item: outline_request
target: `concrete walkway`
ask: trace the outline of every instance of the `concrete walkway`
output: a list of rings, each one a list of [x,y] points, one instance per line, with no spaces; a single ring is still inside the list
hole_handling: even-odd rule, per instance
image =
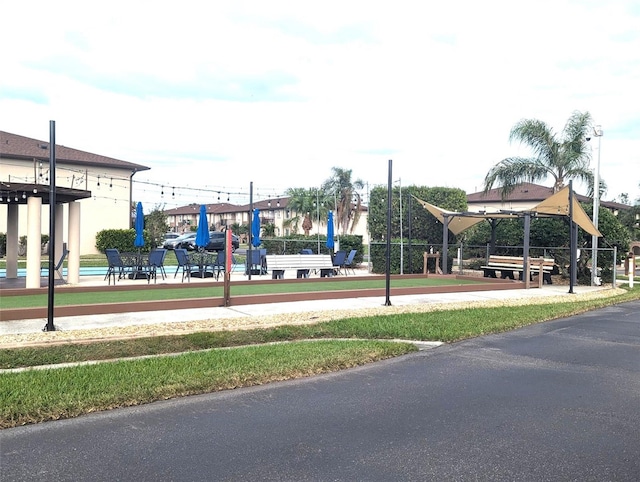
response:
[[[62,331],[97,329],[167,323],[175,323],[208,320],[285,315],[290,314],[349,310],[353,311],[384,308],[385,297],[363,297],[361,298],[304,301],[225,307],[216,307],[129,313],[120,313],[99,315],[59,317],[54,320],[55,327]],[[473,302],[508,302],[508,300],[527,299],[534,300],[538,298],[552,297],[558,301],[567,301],[577,295],[610,290],[610,287],[601,287],[579,286],[574,288],[575,294],[568,294],[568,285],[546,285],[541,289],[521,289],[473,292],[423,294],[415,295],[390,296],[392,307],[415,305],[435,305],[456,303],[463,304]],[[0,336],[41,332],[47,322],[46,318],[26,320],[5,321],[0,323]],[[91,283],[90,279],[84,282]]]

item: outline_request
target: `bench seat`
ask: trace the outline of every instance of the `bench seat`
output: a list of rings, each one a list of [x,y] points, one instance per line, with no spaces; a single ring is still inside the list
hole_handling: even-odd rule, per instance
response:
[[[480,268],[484,271],[483,277],[497,278],[496,271],[500,271],[501,279],[514,279],[514,273],[519,273],[519,279],[523,280],[523,271],[524,257],[490,255],[488,263]],[[554,259],[548,258],[535,258],[529,257],[529,265],[530,275],[539,274],[542,269],[543,281],[548,284],[552,284],[551,276],[555,263]]]
[[[316,255],[302,254],[294,254],[290,255],[266,255],[266,260],[267,270],[272,271],[272,279],[283,279],[285,270],[291,270],[295,269],[297,272],[296,278],[308,278],[311,270],[320,271],[321,277],[326,277],[333,276],[334,272],[334,266],[331,256],[327,254]]]

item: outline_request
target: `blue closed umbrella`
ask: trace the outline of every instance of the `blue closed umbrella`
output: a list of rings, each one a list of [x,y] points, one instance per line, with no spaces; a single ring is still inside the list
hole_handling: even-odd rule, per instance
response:
[[[327,228],[327,236],[326,247],[330,249],[333,249],[335,245],[334,242],[334,232],[333,215],[332,211],[329,211],[328,215]]]
[[[144,237],[143,233],[144,229],[144,219],[142,203],[138,202],[136,207],[136,211],[135,228],[136,235],[134,243],[134,246],[139,248],[143,247],[145,243],[144,241]]]
[[[200,209],[198,224],[195,241],[196,246],[202,248],[206,247],[209,243],[210,239],[209,230],[206,215],[206,206],[201,204]]]
[[[251,226],[252,244],[255,248],[261,245],[260,234],[261,225],[259,216],[260,212],[259,209],[255,208],[253,213],[253,217]]]

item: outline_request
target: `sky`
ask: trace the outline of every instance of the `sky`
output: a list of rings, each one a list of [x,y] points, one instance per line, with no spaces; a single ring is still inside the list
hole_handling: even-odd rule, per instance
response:
[[[114,1],[106,2],[1,0],[3,16],[1,32],[3,74],[0,78],[0,130],[43,140],[49,139],[49,120],[55,120],[57,144],[143,165],[151,169],[134,175],[134,201],[171,208],[191,203],[248,203],[249,185],[253,183],[254,200],[282,196],[289,187],[315,188],[332,175],[332,166],[352,170],[352,179],[364,181],[363,197],[371,187],[387,184],[390,177],[398,185],[459,187],[468,193],[481,191],[488,169],[506,157],[531,155],[525,147],[508,141],[511,127],[522,119],[540,119],[560,133],[573,111],[588,111],[604,135],[591,141],[594,170],[600,157],[600,175],[608,185],[607,201],[627,193],[631,202],[640,196],[640,3],[635,0],[543,0],[536,2],[509,0],[460,0],[455,2],[287,1]],[[574,189],[586,194],[587,187],[576,184]]]

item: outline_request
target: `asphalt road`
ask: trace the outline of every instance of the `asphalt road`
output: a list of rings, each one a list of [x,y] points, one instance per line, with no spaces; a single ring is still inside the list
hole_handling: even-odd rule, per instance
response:
[[[170,401],[0,432],[1,480],[111,481],[304,480],[640,480],[640,301],[501,334],[479,338],[325,376]]]

